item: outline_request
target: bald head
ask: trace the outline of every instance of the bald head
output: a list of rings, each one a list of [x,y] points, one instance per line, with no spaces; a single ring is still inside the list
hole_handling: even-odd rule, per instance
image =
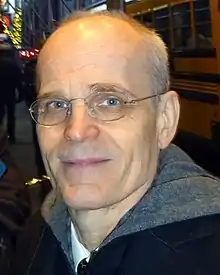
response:
[[[73,49],[77,44],[81,47],[81,55],[84,49],[80,46],[81,43],[91,47],[87,54],[94,52],[96,47],[97,51],[99,47],[106,47],[106,44],[113,44],[114,50],[112,54],[124,56],[127,55],[127,61],[131,61],[129,66],[133,66],[137,65],[138,70],[135,74],[143,74],[143,81],[148,79],[153,93],[160,94],[169,90],[169,77],[168,60],[166,48],[160,37],[152,30],[140,24],[122,12],[114,11],[111,12],[107,11],[95,13],[79,11],[68,17],[63,21],[58,29],[48,40],[41,52],[39,60],[44,56],[51,52],[51,48],[57,51],[57,56],[61,49],[68,47]],[[68,54],[65,59],[69,60]]]

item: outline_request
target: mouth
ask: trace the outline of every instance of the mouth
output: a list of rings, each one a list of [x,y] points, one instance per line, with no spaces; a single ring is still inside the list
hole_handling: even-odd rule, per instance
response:
[[[96,167],[100,165],[104,164],[112,160],[110,159],[92,158],[84,158],[86,159],[82,159],[66,160],[62,161],[63,166],[72,168],[76,167],[81,168],[92,167]]]

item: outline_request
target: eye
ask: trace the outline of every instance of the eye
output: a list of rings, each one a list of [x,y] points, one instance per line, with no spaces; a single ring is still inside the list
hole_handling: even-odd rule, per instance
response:
[[[45,106],[48,110],[48,108],[59,109],[65,109],[69,107],[69,103],[63,100],[47,100],[49,101],[45,102]]]
[[[106,99],[99,105],[108,106],[117,106],[123,103],[119,100],[120,99],[113,97],[111,97]]]

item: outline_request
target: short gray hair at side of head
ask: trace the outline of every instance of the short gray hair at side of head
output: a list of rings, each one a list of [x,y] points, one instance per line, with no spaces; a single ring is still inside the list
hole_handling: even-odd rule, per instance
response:
[[[131,27],[142,37],[143,41],[143,46],[142,48],[144,57],[143,60],[143,70],[146,70],[146,73],[150,79],[152,92],[153,94],[158,95],[162,94],[168,91],[170,87],[170,80],[169,65],[167,49],[162,39],[154,30],[147,27],[138,22],[123,12],[114,10],[112,11],[105,10],[105,11],[96,12],[86,11],[77,11],[73,13],[66,18],[61,22],[60,27],[65,26],[68,24],[83,18],[104,16],[121,20],[127,23]]]

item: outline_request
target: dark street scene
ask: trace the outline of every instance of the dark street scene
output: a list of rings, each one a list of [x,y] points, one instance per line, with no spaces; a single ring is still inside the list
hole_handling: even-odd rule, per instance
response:
[[[220,66],[220,1],[213,0],[0,0],[0,78],[1,88],[0,111],[0,275],[147,275],[211,275],[220,275]]]

